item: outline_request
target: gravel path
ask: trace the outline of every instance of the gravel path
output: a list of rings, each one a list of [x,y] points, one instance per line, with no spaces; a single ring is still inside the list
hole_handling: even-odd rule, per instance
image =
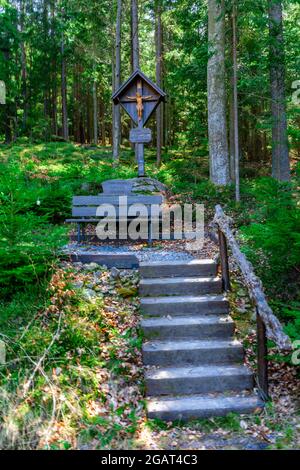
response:
[[[154,247],[150,248],[145,247],[139,248],[134,245],[115,246],[109,245],[89,245],[87,246],[74,244],[70,244],[64,247],[63,252],[67,254],[107,254],[133,254],[137,257],[139,261],[163,261],[161,260],[170,261],[186,261],[194,259],[196,257],[186,251]]]
[[[188,251],[186,248],[187,240],[172,240],[154,241],[150,248],[146,242],[136,241],[124,241],[120,242],[108,241],[100,243],[94,239],[90,241],[79,243],[72,241],[63,248],[63,253],[68,254],[96,254],[100,255],[115,254],[132,254],[136,255],[139,261],[182,261],[186,261],[196,259],[214,258],[218,253],[218,248],[206,233],[202,249],[197,251]]]

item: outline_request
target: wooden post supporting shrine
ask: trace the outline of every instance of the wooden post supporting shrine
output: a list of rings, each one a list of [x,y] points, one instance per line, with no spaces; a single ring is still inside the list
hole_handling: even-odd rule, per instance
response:
[[[144,144],[142,143],[137,143],[137,154],[138,172],[138,176],[141,177],[145,176],[145,172],[144,155]]]

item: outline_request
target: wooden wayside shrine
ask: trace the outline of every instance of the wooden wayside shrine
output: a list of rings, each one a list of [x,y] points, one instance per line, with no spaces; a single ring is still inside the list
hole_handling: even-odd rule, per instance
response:
[[[161,89],[138,69],[137,69],[121,87],[116,91],[112,97],[114,105],[121,105],[130,117],[137,127],[131,130],[130,135],[130,142],[137,144],[138,176],[142,177],[145,176],[144,161],[144,144],[151,141],[151,130],[144,127],[160,103],[166,99],[166,93]]]

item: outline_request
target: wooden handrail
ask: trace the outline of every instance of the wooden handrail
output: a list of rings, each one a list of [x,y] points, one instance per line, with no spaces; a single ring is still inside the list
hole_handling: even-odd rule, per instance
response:
[[[250,296],[254,303],[256,308],[257,332],[257,382],[261,397],[265,400],[269,398],[268,383],[268,359],[267,338],[273,341],[279,350],[292,350],[292,345],[290,339],[284,332],[282,327],[279,321],[272,311],[266,299],[261,281],[255,274],[252,265],[241,251],[230,227],[230,218],[226,216],[221,206],[217,205],[215,209],[215,216],[213,220],[213,225],[217,227],[220,253],[220,261],[222,274],[223,286],[226,291],[231,290],[230,281],[228,255],[228,245],[230,248],[233,256],[241,271]]]
[[[218,228],[219,232],[219,240],[223,235],[231,250],[232,254],[240,269],[251,298],[254,302],[258,313],[266,328],[266,336],[275,343],[278,349],[283,350],[292,350],[292,345],[290,339],[284,332],[281,324],[268,304],[263,289],[261,280],[255,275],[252,264],[247,260],[246,256],[242,253],[238,244],[233,234],[229,224],[230,219],[225,214],[221,206],[217,204],[215,215],[213,222]],[[224,264],[224,256],[221,255],[224,248],[220,242],[220,253]],[[228,274],[222,270],[223,281]],[[229,272],[227,267],[226,271]]]
[[[221,206],[217,204],[212,225],[217,226],[220,254],[220,258],[223,286],[226,291],[231,290],[230,281],[228,255],[228,245],[230,248],[233,256],[241,271],[250,296],[254,303],[256,308],[257,334],[257,383],[262,400],[267,400],[269,398],[268,381],[268,357],[267,338],[273,341],[279,350],[292,350],[292,345],[290,339],[284,332],[281,324],[278,319],[273,313],[266,299],[261,281],[255,274],[252,265],[241,251],[230,227],[230,218],[226,216]]]

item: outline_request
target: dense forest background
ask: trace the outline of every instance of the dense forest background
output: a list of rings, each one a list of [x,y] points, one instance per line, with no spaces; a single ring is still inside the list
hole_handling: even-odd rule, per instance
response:
[[[107,145],[112,143],[112,110],[111,95],[115,85],[116,36],[119,2],[121,6],[119,22],[121,61],[119,83],[127,78],[133,69],[131,5],[129,1],[91,0],[55,0],[9,1],[1,0],[0,32],[0,78],[7,83],[7,104],[0,108],[0,134],[7,143],[21,137],[36,140],[70,139],[81,144],[95,142]],[[162,146],[201,147],[204,155],[207,151],[207,72],[208,50],[208,11],[206,2],[190,0],[140,0],[138,12],[139,65],[153,80],[157,79],[157,61],[160,65],[161,86],[168,94],[168,100],[162,112]],[[272,142],[272,125],[270,79],[270,45],[268,4],[266,0],[240,0],[237,9],[238,79],[240,153],[242,161],[264,167],[270,162]],[[299,159],[299,107],[293,97],[297,95],[297,81],[299,77],[300,17],[299,1],[283,1],[284,15],[285,64],[287,111],[290,157]],[[227,116],[230,146],[233,153],[232,68],[232,2],[228,0],[225,4],[225,33]],[[122,114],[122,143],[128,144],[128,134],[131,122]],[[151,124],[155,132],[155,117]]]

